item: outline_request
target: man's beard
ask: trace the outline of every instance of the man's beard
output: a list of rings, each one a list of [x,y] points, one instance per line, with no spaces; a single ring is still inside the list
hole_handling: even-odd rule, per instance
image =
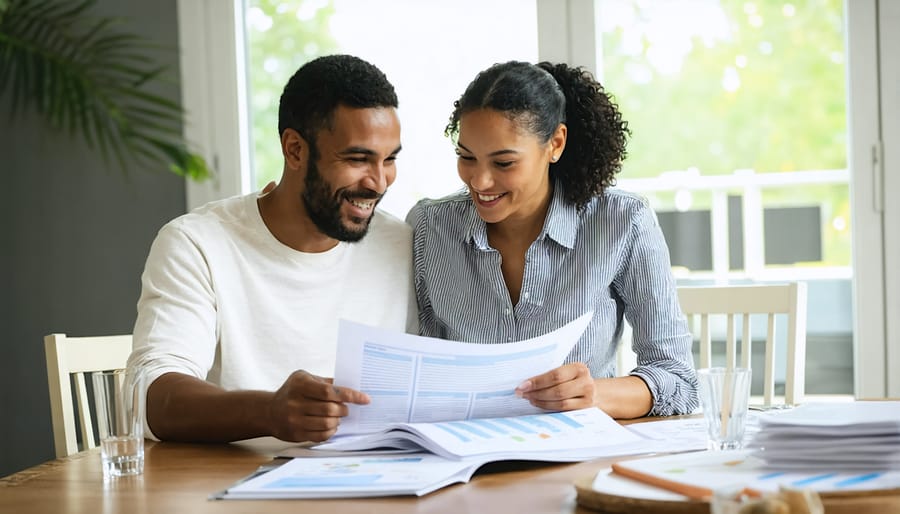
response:
[[[344,199],[367,200],[375,199],[377,204],[382,196],[372,191],[366,190],[355,191],[343,190],[332,193],[331,186],[321,176],[313,159],[309,158],[307,165],[307,173],[305,179],[305,189],[302,195],[302,201],[311,220],[322,233],[337,240],[347,242],[356,242],[362,239],[367,233],[373,214],[366,218],[351,218],[352,223],[359,224],[359,228],[346,226],[341,217],[341,207]]]

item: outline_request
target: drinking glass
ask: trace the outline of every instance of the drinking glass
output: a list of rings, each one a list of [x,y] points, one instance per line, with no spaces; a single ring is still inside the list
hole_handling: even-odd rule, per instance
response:
[[[142,474],[144,465],[143,419],[144,417],[143,376],[130,370],[99,371],[92,375],[104,478]]]
[[[732,450],[742,448],[745,429],[745,421],[747,416],[752,372],[750,368],[727,368],[717,367],[697,370],[699,381],[699,393],[708,433],[708,448],[714,450]]]

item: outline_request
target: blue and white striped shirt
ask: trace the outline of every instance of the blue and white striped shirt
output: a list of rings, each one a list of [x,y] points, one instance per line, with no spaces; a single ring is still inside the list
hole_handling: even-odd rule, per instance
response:
[[[674,279],[671,273],[668,249],[654,213],[643,198],[612,188],[589,202],[582,211],[564,200],[561,186],[557,184],[541,233],[527,251],[519,302],[513,306],[501,272],[499,252],[489,245],[485,223],[479,217],[467,192],[461,192],[438,200],[423,199],[412,208],[406,220],[413,226],[414,276],[422,335],[478,343],[498,343],[532,338],[555,330],[587,311],[594,310],[593,319],[565,362],[585,362],[594,378],[616,376],[616,352],[623,331],[623,314],[633,328],[633,345],[638,365],[630,374],[642,378],[648,385],[654,401],[650,415],[690,414],[697,406],[697,380],[691,356],[691,336],[678,302]]]

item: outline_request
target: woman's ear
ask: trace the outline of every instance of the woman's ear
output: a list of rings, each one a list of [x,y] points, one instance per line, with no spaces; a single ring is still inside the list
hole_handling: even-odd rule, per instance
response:
[[[550,151],[551,149],[550,161],[555,163],[560,159],[565,148],[567,135],[567,126],[561,122],[550,139]]]

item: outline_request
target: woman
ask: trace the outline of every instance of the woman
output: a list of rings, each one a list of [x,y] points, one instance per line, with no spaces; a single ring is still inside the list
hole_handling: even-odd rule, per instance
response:
[[[691,338],[679,307],[666,245],[652,209],[640,197],[610,188],[624,158],[628,129],[615,104],[588,72],[562,64],[507,62],[480,72],[457,102],[445,132],[456,141],[459,174],[468,190],[442,199],[419,201],[407,217],[414,230],[415,281],[422,335],[481,343],[494,343],[526,339],[550,332],[587,311],[595,311],[590,324],[562,367],[524,381],[515,392],[537,406],[555,411],[597,406],[616,418],[689,413],[697,407],[697,381],[690,352]],[[627,377],[616,377],[615,356],[623,328],[623,315],[633,327],[633,345],[639,364]]]

